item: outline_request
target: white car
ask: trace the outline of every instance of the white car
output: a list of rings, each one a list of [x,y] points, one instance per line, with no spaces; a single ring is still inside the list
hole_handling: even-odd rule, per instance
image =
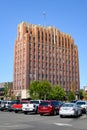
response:
[[[25,114],[29,113],[30,112],[38,113],[38,107],[41,102],[41,100],[30,100],[30,103],[28,104],[23,104],[22,109],[22,110],[24,113]]]
[[[81,108],[74,103],[64,103],[61,107],[59,111],[59,113],[60,117],[69,116],[73,116],[77,117],[81,115],[82,115],[82,113]]]

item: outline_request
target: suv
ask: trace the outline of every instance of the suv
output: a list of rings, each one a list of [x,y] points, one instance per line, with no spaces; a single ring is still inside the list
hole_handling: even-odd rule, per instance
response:
[[[52,115],[50,114],[55,115],[59,114],[59,110],[63,103],[59,101],[53,100],[45,100],[47,101],[42,101],[39,106],[38,109],[39,114],[41,115],[45,114],[49,114]]]

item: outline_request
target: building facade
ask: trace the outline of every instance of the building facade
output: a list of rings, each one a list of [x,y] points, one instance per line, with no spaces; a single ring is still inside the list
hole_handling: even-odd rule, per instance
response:
[[[27,88],[28,88],[31,81],[34,80],[45,80],[45,79],[49,81],[54,85],[54,84],[58,84],[62,87],[63,87],[65,91],[69,92],[71,90],[71,86],[73,82],[75,87],[75,88],[77,92],[78,92],[80,88],[79,73],[79,64],[78,47],[74,44],[74,40],[73,39],[70,35],[60,32],[57,28],[49,26],[48,27],[37,25],[30,24],[28,23],[23,22],[18,25],[18,32],[17,37],[15,42],[14,51],[14,80],[13,84],[14,94],[17,96],[21,96],[22,98],[27,97]]]

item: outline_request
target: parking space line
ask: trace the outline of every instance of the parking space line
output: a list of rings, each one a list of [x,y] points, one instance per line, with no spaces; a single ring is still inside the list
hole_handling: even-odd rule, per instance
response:
[[[71,128],[72,124],[60,123],[54,123],[55,125],[62,126],[70,126]]]
[[[7,126],[3,125],[0,125],[0,128],[10,127],[14,128],[12,127],[20,127],[17,125],[5,125]]]

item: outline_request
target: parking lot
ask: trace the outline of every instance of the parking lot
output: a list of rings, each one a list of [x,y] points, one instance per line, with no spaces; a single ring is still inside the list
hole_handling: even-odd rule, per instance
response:
[[[31,114],[25,115],[22,113],[6,112],[7,111],[1,112],[0,110],[0,130],[59,130],[57,129],[62,130],[87,130],[87,118],[86,114],[84,114],[80,117],[76,118],[69,117],[65,118],[60,118],[59,115],[55,116],[41,116],[38,114]]]

